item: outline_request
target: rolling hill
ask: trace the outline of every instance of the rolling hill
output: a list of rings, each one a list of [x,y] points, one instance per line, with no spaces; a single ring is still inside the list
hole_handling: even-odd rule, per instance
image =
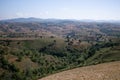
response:
[[[36,80],[52,74],[54,74],[63,71],[75,68],[80,67],[99,64],[102,63],[116,61],[120,61],[120,23],[102,22],[96,22],[91,21],[87,22],[87,21],[84,22],[76,20],[66,20],[46,19],[26,18],[18,18],[20,19],[16,19],[0,21],[0,79],[3,80]],[[108,70],[107,66],[106,68],[105,66],[106,70]],[[90,68],[87,69],[85,68],[88,71]],[[118,64],[117,62],[116,65]],[[92,76],[94,75],[89,75]],[[53,80],[55,79],[50,79]]]
[[[115,61],[117,62],[112,62],[106,63],[95,65],[83,67],[73,69],[69,70],[54,74],[48,76],[44,78],[38,80],[119,80],[120,78],[120,61]]]

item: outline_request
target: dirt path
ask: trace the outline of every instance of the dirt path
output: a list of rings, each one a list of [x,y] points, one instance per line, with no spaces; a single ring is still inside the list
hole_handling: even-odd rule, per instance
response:
[[[47,77],[46,77],[38,80],[120,80],[120,61],[115,61],[117,62],[112,62],[106,63],[95,65],[84,67],[74,69],[65,71],[51,75]]]

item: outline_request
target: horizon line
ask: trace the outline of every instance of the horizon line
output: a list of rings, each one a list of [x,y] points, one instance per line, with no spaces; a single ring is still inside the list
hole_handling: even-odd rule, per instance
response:
[[[78,21],[83,20],[84,22],[84,20],[97,21],[120,21],[120,20],[112,19],[81,19],[69,18],[46,18],[34,17],[15,17],[17,18],[12,18],[0,19],[0,21],[6,20],[19,19],[21,18],[22,20],[22,18],[25,19],[33,18],[38,19],[55,19],[58,20],[56,19],[61,20],[77,20]]]

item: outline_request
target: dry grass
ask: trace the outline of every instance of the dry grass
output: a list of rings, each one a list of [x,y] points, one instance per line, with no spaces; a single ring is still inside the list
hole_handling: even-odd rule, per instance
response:
[[[20,70],[33,69],[38,67],[38,64],[31,61],[30,58],[26,57],[24,57],[21,62],[15,62],[15,64]]]
[[[120,80],[120,61],[115,61],[117,62],[112,62],[106,63],[95,65],[84,67],[74,69],[66,71],[65,71],[51,75],[47,77],[40,79],[38,80]]]
[[[12,41],[17,40],[19,41],[24,40],[35,40],[40,38],[0,38],[0,40],[14,40]]]

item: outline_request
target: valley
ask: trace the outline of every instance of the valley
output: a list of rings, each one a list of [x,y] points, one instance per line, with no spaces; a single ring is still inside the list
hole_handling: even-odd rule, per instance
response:
[[[73,79],[77,80],[77,76],[84,80],[93,80],[93,78],[99,80],[105,80],[109,79],[118,80],[119,78],[118,74],[119,74],[118,70],[119,72],[120,50],[120,23],[102,22],[87,22],[72,20],[52,20],[29,18],[27,19],[22,18],[18,19],[6,20],[0,21],[0,79],[3,80],[39,80],[37,79],[44,80],[68,80]],[[96,77],[95,78],[97,71],[100,78]],[[104,75],[108,75],[109,78],[102,76]],[[117,76],[115,79],[110,75]],[[65,75],[65,78],[61,77],[61,76]],[[110,74],[105,74],[107,73],[106,72],[110,72]],[[112,74],[112,72],[116,73],[117,74]],[[90,66],[90,68],[88,67],[84,67],[86,66]],[[87,77],[84,75],[90,75]],[[90,78],[89,77],[94,77],[92,78],[88,79]],[[114,68],[116,69],[112,69],[112,67]],[[70,69],[74,69],[72,70],[74,71],[70,70]],[[66,71],[64,70],[68,70],[68,72]],[[96,66],[91,66],[94,65]]]

